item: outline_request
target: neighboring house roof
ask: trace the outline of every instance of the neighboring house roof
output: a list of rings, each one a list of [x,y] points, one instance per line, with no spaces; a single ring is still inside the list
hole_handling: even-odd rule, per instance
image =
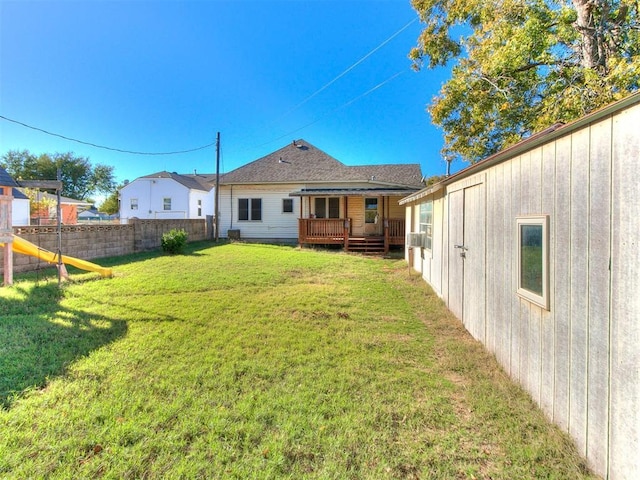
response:
[[[12,177],[10,176],[6,170],[0,167],[0,186],[15,187],[19,186],[18,185]]]
[[[89,218],[100,218],[104,219],[109,218],[109,214],[102,212],[98,211],[95,207],[93,207],[89,209],[79,213],[77,217],[82,219]]]
[[[209,176],[195,174],[191,175],[180,174],[173,172],[162,171],[153,174],[144,176],[139,178],[170,178],[189,189],[196,190],[209,191],[214,187],[209,182]]]
[[[89,206],[93,204],[82,200],[78,200],[67,197],[61,196],[60,199],[61,204],[64,204],[80,206]],[[57,195],[45,192],[39,191],[37,195],[39,199],[45,199],[50,200],[57,203]]]
[[[12,195],[14,199],[15,199],[30,200],[28,199],[30,198],[17,188],[13,188],[12,191]]]
[[[416,164],[406,165],[391,165],[347,166],[326,153],[303,140],[298,140],[266,156],[225,174],[221,179],[221,184],[253,184],[331,182],[358,182],[408,186],[418,188],[422,186],[420,166]]]

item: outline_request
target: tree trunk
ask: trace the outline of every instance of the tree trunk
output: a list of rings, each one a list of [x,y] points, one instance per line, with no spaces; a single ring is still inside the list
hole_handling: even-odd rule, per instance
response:
[[[606,2],[600,2],[597,0],[572,0],[577,16],[575,26],[582,39],[580,44],[581,64],[584,68],[589,68],[604,73],[607,65],[607,57],[606,46],[602,35],[599,31],[601,26],[596,16],[608,16],[609,6]],[[602,11],[596,13],[596,6],[599,6]]]

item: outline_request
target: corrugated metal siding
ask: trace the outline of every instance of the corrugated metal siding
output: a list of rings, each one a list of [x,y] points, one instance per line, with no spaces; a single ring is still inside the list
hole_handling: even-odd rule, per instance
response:
[[[640,297],[640,198],[637,171],[640,161],[640,105],[628,108],[486,169],[486,299],[486,346],[515,380],[519,381],[555,423],[570,433],[580,451],[597,473],[611,479],[640,478]],[[550,307],[549,311],[516,296],[516,216],[545,213],[550,219]],[[454,298],[448,290],[455,281],[449,270],[449,242],[450,202],[444,202],[442,212],[434,207],[434,257],[427,260],[414,257],[414,265],[450,305]],[[458,195],[468,178],[447,186],[447,196]],[[418,221],[419,202],[410,203],[414,232]],[[436,282],[436,261],[440,261],[442,282]],[[435,248],[436,238],[442,239],[442,249]]]

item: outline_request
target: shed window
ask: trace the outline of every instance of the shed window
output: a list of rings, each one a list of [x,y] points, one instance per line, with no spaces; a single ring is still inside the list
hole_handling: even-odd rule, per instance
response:
[[[286,198],[282,200],[282,209],[283,213],[293,213],[293,199],[291,198]]]
[[[238,199],[238,221],[262,221],[262,213],[261,199]]]
[[[166,211],[170,211],[172,207],[172,200],[170,197],[167,197],[163,198],[163,209]]]
[[[518,256],[517,293],[522,297],[546,309],[549,309],[548,254],[548,216],[533,216],[529,217],[520,217],[516,219],[517,227],[517,250]]]
[[[422,240],[422,246],[427,249],[432,250],[432,235],[433,213],[433,202],[430,200],[420,205],[420,226],[420,231],[423,235]]]
[[[130,209],[133,210],[138,210],[138,198],[131,198],[130,201]]]

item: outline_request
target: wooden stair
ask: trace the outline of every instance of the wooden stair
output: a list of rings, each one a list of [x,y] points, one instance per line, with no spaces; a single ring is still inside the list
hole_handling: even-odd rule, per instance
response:
[[[355,252],[360,253],[377,255],[386,253],[385,250],[384,237],[380,236],[368,236],[364,237],[349,237],[348,246],[347,250],[350,252]]]

